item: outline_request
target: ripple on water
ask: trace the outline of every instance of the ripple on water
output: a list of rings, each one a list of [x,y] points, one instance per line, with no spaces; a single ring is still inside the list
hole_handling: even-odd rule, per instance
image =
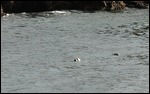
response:
[[[149,74],[148,70],[149,60],[149,24],[148,22],[149,18],[148,14],[149,14],[148,10],[142,10],[138,11],[134,9],[130,9],[123,13],[113,13],[105,12],[101,11],[93,13],[86,13],[79,11],[73,11],[75,12],[67,11],[55,11],[36,13],[22,13],[12,14],[7,17],[2,17],[1,26],[1,45],[2,56],[1,63],[2,67],[1,68],[2,74],[1,87],[1,92],[46,92],[94,92],[123,92],[125,91],[140,92],[139,90],[147,92],[149,89],[149,80],[148,78]],[[82,60],[79,62],[74,62],[74,58],[79,58]]]

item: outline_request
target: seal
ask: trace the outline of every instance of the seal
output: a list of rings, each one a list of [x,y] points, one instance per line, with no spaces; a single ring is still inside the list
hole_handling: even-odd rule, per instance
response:
[[[81,61],[80,58],[75,58],[74,61],[76,62],[80,62]]]

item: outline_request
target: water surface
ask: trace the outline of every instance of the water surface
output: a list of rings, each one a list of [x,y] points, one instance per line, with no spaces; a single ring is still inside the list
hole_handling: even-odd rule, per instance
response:
[[[107,92],[124,93],[128,92],[135,93],[149,93],[149,9],[137,10],[139,9],[128,9],[123,12],[119,13],[114,13],[99,11],[92,13],[77,11],[74,10],[70,11],[61,11],[61,13],[58,11],[47,12],[37,13],[30,13],[11,14],[7,16],[1,18],[1,93],[18,93],[20,92],[43,93],[49,92],[50,93],[56,92],[57,93],[65,92],[74,93],[84,92],[91,93],[109,93]],[[80,58],[82,62],[76,62],[72,61],[77,57]]]

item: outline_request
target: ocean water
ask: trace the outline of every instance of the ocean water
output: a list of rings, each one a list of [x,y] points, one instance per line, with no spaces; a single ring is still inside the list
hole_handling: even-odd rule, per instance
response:
[[[1,92],[4,93],[72,93],[107,93],[111,92],[118,93],[149,93],[149,9],[143,9],[141,10],[132,8],[134,9],[128,9],[123,12],[115,13],[108,12],[104,11],[97,11],[92,13],[73,10],[69,11],[50,11],[38,13],[27,13],[9,14],[1,18]],[[74,58],[80,58],[81,61],[74,62]]]

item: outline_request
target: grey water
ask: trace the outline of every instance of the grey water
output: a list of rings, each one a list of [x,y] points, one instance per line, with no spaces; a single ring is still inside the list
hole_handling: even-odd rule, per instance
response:
[[[103,11],[97,11],[92,13],[73,10],[69,11],[50,11],[38,13],[27,13],[9,14],[1,18],[1,92],[4,93],[73,93],[107,93],[111,92],[118,93],[149,93],[149,9],[141,9],[141,10],[132,8],[134,9],[128,9],[123,12],[114,13]],[[79,58],[82,60],[79,62],[75,62],[74,59]]]

